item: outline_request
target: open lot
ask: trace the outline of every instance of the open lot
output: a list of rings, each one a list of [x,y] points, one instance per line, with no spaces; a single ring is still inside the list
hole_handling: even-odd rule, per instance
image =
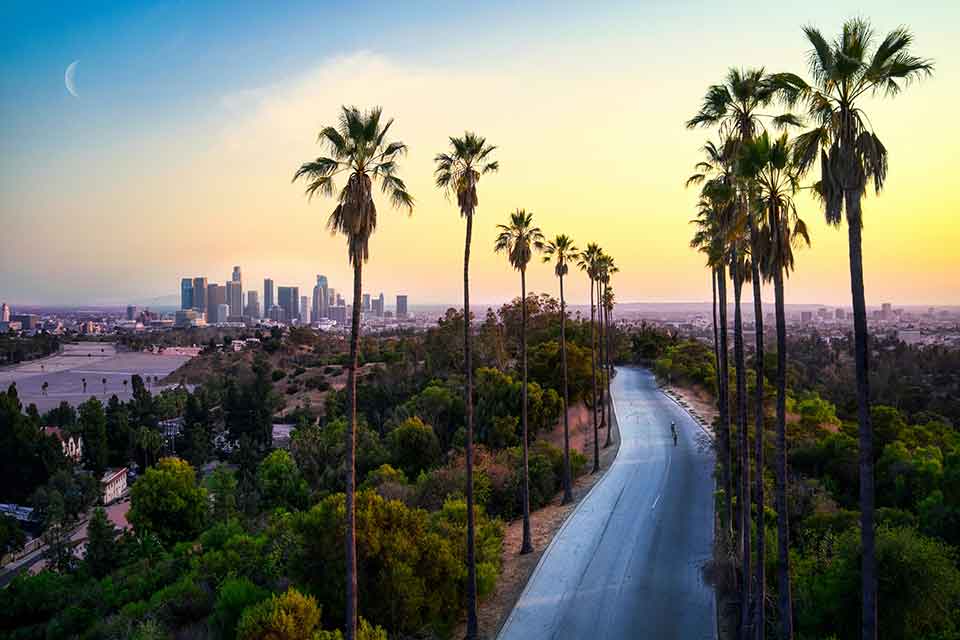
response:
[[[189,356],[117,351],[113,344],[103,343],[66,344],[62,352],[50,357],[25,363],[0,370],[0,387],[5,388],[15,381],[21,401],[25,407],[34,402],[42,413],[57,406],[63,401],[76,405],[94,396],[104,401],[115,394],[122,400],[130,399],[132,389],[128,379],[136,373],[149,380],[151,390],[160,390],[152,385],[153,378],[162,379],[191,358]],[[44,382],[48,384],[45,394],[43,389]]]

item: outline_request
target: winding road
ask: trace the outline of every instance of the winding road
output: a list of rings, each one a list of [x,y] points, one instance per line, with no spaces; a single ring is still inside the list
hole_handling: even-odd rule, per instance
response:
[[[713,590],[703,582],[702,567],[710,559],[713,536],[713,456],[707,435],[690,415],[659,390],[652,374],[644,369],[618,368],[611,389],[622,440],[618,455],[606,475],[584,499],[555,536],[498,636],[500,640],[586,638],[590,640],[647,638],[656,639],[710,640],[715,637],[715,610]],[[671,421],[677,424],[678,444],[674,446],[670,430]]]

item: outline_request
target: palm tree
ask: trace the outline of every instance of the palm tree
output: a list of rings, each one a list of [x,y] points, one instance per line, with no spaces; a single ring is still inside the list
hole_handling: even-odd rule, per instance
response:
[[[435,180],[438,187],[455,196],[462,217],[466,218],[466,227],[464,257],[464,347],[466,386],[465,390],[467,434],[466,446],[467,552],[468,578],[467,583],[467,639],[472,640],[478,637],[476,566],[475,555],[475,530],[473,476],[473,383],[471,337],[471,319],[469,299],[469,264],[473,217],[478,203],[477,185],[481,176],[499,169],[498,162],[487,159],[497,147],[487,144],[486,139],[466,131],[462,138],[450,137],[451,152],[438,154],[435,158]]]
[[[511,214],[509,225],[496,225],[499,232],[495,242],[495,250],[507,254],[510,265],[520,272],[521,286],[521,319],[522,407],[521,416],[523,439],[522,454],[523,476],[523,538],[520,553],[524,555],[533,551],[532,539],[530,527],[528,450],[527,327],[527,303],[525,274],[534,250],[538,250],[542,247],[544,238],[541,230],[533,225],[532,215],[521,208]]]
[[[602,352],[605,356],[606,374],[603,378],[605,386],[605,393],[608,417],[606,435],[605,448],[611,445],[612,441],[613,411],[612,406],[612,399],[610,391],[610,386],[613,373],[610,338],[611,334],[610,325],[610,315],[613,305],[613,295],[609,285],[611,276],[620,270],[616,267],[613,257],[603,253],[600,263],[600,278],[602,309],[601,322],[604,328],[603,333],[605,344]]]
[[[85,377],[81,379],[83,393],[86,393],[87,385]]]
[[[799,170],[807,170],[819,159],[821,172],[818,191],[824,203],[826,220],[832,225],[839,225],[845,212],[847,223],[854,326],[859,432],[859,464],[862,548],[862,638],[872,640],[877,637],[877,583],[874,514],[874,469],[873,434],[869,408],[868,342],[862,260],[862,199],[871,181],[877,194],[881,191],[887,179],[888,152],[878,137],[861,105],[868,95],[894,96],[916,79],[933,74],[933,61],[914,56],[910,50],[913,38],[908,29],[900,27],[890,32],[877,45],[871,24],[861,18],[845,21],[840,35],[831,43],[814,27],[804,27],[804,33],[811,47],[808,59],[813,82],[809,84],[795,74],[779,74],[778,81],[788,102],[804,104],[814,127],[795,140],[795,151]]]
[[[327,225],[332,234],[341,233],[347,238],[348,260],[354,271],[351,339],[347,386],[347,402],[350,408],[349,424],[346,434],[346,605],[345,637],[350,640],[357,636],[357,570],[355,504],[356,415],[357,411],[356,382],[362,300],[362,266],[369,258],[368,240],[376,229],[377,214],[373,196],[374,184],[378,183],[393,207],[404,208],[411,214],[414,202],[401,178],[397,176],[397,159],[408,150],[403,142],[385,142],[393,120],[382,123],[380,106],[367,111],[343,106],[337,126],[324,126],[317,139],[332,154],[304,163],[296,172],[292,181],[303,179],[308,183],[305,191],[309,200],[316,194],[337,198],[338,204],[328,217]],[[345,176],[344,187],[335,196],[335,181],[338,176]]]
[[[102,382],[104,393],[104,395],[106,395],[107,389],[107,378],[105,377],[102,378]]]
[[[778,516],[778,562],[780,625],[780,637],[791,638],[793,633],[789,563],[789,525],[786,498],[787,486],[786,433],[785,429],[786,409],[786,336],[784,298],[784,275],[788,276],[794,265],[793,247],[801,240],[810,242],[805,223],[798,217],[793,197],[799,188],[799,169],[791,162],[791,147],[785,134],[772,142],[766,133],[742,147],[738,165],[738,172],[750,176],[757,188],[756,197],[760,209],[765,215],[764,242],[765,271],[774,281],[777,343],[776,464],[776,509]],[[758,469],[762,468],[762,446],[758,442],[757,455]],[[763,547],[758,546],[758,557],[763,558]],[[758,491],[762,491],[762,477],[758,483]],[[759,621],[764,621],[761,604]],[[764,538],[761,534],[757,545],[762,545]],[[763,574],[759,573],[759,579],[764,580]]]
[[[569,401],[565,330],[566,313],[563,280],[564,276],[568,273],[569,265],[577,260],[578,251],[570,237],[564,234],[559,234],[552,240],[543,243],[544,263],[553,262],[555,274],[559,278],[560,290],[560,316],[561,338],[560,344],[563,390],[564,458],[564,492],[562,504],[569,504],[573,499],[571,469],[570,464],[568,410]]]
[[[595,288],[598,282],[598,264],[602,251],[596,243],[589,243],[584,251],[579,254],[577,261],[577,266],[588,275],[590,283],[591,339],[592,403],[592,410],[594,441],[594,463],[592,473],[599,472],[599,430],[598,421],[596,356],[597,352],[596,327],[595,318],[596,314],[595,295]]]

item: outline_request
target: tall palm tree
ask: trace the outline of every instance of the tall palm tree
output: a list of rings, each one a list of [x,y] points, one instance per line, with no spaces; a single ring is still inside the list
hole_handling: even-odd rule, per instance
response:
[[[809,245],[809,236],[804,222],[798,217],[794,197],[798,189],[800,172],[791,160],[791,148],[786,133],[772,142],[766,132],[757,139],[742,146],[737,171],[750,177],[756,186],[756,201],[766,220],[762,237],[766,245],[762,251],[765,262],[764,270],[774,281],[777,343],[776,462],[776,491],[775,504],[778,517],[778,584],[780,635],[784,638],[791,638],[793,633],[789,563],[789,524],[786,500],[787,484],[787,467],[785,422],[786,416],[786,336],[784,298],[784,275],[788,276],[794,265],[793,247],[802,239]],[[757,453],[758,469],[762,467],[762,445],[758,443]],[[758,609],[759,613],[758,624],[764,621],[762,603]],[[763,558],[763,546],[758,546],[758,557]],[[762,476],[758,482],[758,491],[762,491]],[[757,545],[762,545],[764,537],[760,536]],[[764,580],[763,573],[758,573],[759,579]]]
[[[368,111],[343,106],[337,126],[324,126],[317,139],[330,154],[305,163],[296,171],[293,181],[304,179],[307,184],[305,191],[309,200],[316,194],[337,198],[338,204],[328,217],[327,226],[331,233],[345,235],[348,249],[348,261],[354,270],[351,336],[347,386],[347,401],[350,413],[346,439],[346,604],[345,638],[353,640],[357,632],[357,567],[355,498],[356,476],[356,416],[357,410],[356,385],[362,301],[362,266],[369,258],[369,239],[376,229],[377,213],[373,195],[374,186],[378,183],[393,207],[405,209],[412,214],[414,201],[401,178],[397,174],[397,159],[406,153],[407,146],[400,141],[387,142],[386,137],[394,120],[381,121],[381,107],[376,107]],[[345,178],[345,185],[335,194],[335,183],[339,175]]]
[[[559,234],[554,239],[543,243],[544,263],[553,262],[555,274],[559,278],[560,294],[560,316],[561,338],[560,344],[563,387],[563,394],[564,456],[564,492],[562,504],[568,504],[573,500],[572,491],[572,479],[570,463],[568,411],[569,400],[565,329],[566,313],[563,279],[568,272],[570,264],[576,262],[578,251],[570,237],[564,234]]]
[[[601,322],[604,328],[602,333],[605,341],[604,348],[602,352],[605,356],[606,375],[603,377],[608,417],[606,435],[605,448],[612,444],[612,430],[613,422],[612,401],[610,386],[613,374],[610,337],[611,336],[610,319],[613,303],[613,295],[609,285],[611,276],[619,271],[615,264],[613,257],[607,254],[603,254],[600,263],[599,281],[601,294],[602,308]]]
[[[584,251],[579,254],[576,265],[589,276],[591,295],[590,303],[591,319],[591,355],[592,393],[591,397],[594,439],[594,458],[593,473],[599,472],[599,431],[598,422],[596,357],[597,353],[596,324],[595,286],[598,280],[598,264],[602,251],[596,243],[589,243]]]
[[[728,71],[725,83],[711,86],[707,92],[700,110],[687,124],[688,128],[703,126],[719,126],[721,134],[729,141],[724,151],[728,156],[709,160],[722,160],[728,167],[740,146],[753,139],[765,119],[780,127],[800,124],[793,114],[774,116],[761,112],[774,103],[778,88],[773,76],[766,74],[763,68],[743,70],[733,68]],[[755,358],[756,371],[754,428],[758,438],[762,441],[764,411],[763,360],[763,318],[758,254],[760,250],[757,213],[750,208],[750,184],[737,179],[739,206],[749,234],[749,275],[745,273],[741,280],[748,278],[752,281],[756,331]],[[746,449],[747,439],[745,431],[741,435],[740,465],[742,470],[741,497],[746,512],[741,529],[745,585],[741,619],[742,636],[749,634],[750,586],[750,512],[749,457]],[[746,401],[741,396],[738,382],[738,407],[746,408]],[[762,517],[763,512],[761,504],[757,517]],[[756,601],[763,601],[762,590]],[[758,477],[762,478],[762,469],[757,469]],[[757,528],[762,536],[762,527]]]
[[[460,213],[466,220],[464,259],[464,348],[466,385],[465,389],[467,434],[466,445],[467,553],[468,576],[467,583],[467,639],[472,640],[478,637],[476,564],[475,557],[475,526],[473,480],[473,384],[471,330],[471,318],[469,300],[469,264],[473,216],[478,205],[477,185],[482,175],[499,170],[498,162],[488,159],[496,147],[488,144],[484,138],[466,131],[462,138],[450,137],[450,153],[439,153],[435,158],[435,184],[449,195],[455,195]]]
[[[542,247],[544,238],[540,229],[533,225],[532,215],[521,208],[510,214],[510,222],[505,225],[501,224],[497,226],[499,232],[495,242],[495,250],[506,254],[511,265],[520,273],[521,285],[521,320],[522,406],[521,417],[523,438],[522,451],[523,479],[523,538],[520,553],[524,555],[533,551],[530,520],[528,450],[527,327],[527,304],[525,274],[534,250],[538,250]]]
[[[838,226],[845,212],[847,224],[854,326],[859,432],[859,459],[862,553],[862,638],[872,640],[877,636],[877,583],[874,514],[874,469],[873,434],[870,416],[868,361],[869,352],[862,265],[862,199],[871,181],[876,194],[881,191],[887,179],[888,152],[878,137],[861,105],[869,95],[894,96],[916,79],[933,74],[933,61],[914,56],[910,49],[913,38],[908,28],[900,27],[890,32],[878,43],[870,23],[860,18],[845,22],[839,35],[831,43],[814,27],[804,27],[804,33],[811,47],[808,58],[812,84],[793,74],[779,74],[778,80],[788,102],[804,104],[814,127],[796,139],[795,150],[800,170],[806,170],[819,159],[821,174],[818,191],[823,199],[827,222]]]

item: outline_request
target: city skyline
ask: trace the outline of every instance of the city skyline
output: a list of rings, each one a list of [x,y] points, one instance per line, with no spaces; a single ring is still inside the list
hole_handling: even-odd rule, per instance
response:
[[[324,229],[331,201],[306,199],[290,179],[299,162],[316,156],[318,127],[335,119],[340,104],[379,105],[396,121],[392,132],[411,147],[399,170],[418,203],[411,219],[384,206],[364,276],[388,291],[405,289],[421,303],[450,303],[458,299],[462,221],[454,205],[433,187],[432,159],[450,136],[473,128],[497,145],[501,171],[484,182],[475,227],[473,294],[478,303],[495,304],[515,297],[511,268],[491,251],[495,228],[517,206],[531,210],[546,233],[568,232],[580,246],[595,240],[619,260],[619,301],[702,301],[711,295],[700,256],[686,247],[697,193],[676,177],[691,173],[689,149],[702,145],[707,134],[682,127],[707,84],[720,80],[730,64],[807,73],[801,24],[834,25],[859,7],[814,1],[801,9],[764,6],[764,12],[702,7],[704,24],[736,22],[753,33],[749,49],[735,38],[690,37],[684,52],[657,66],[648,65],[659,43],[690,29],[690,7],[570,7],[548,12],[542,3],[508,11],[506,3],[460,8],[456,37],[427,38],[449,26],[451,15],[393,7],[377,12],[377,23],[405,26],[373,47],[345,13],[333,9],[327,24],[337,35],[328,41],[290,12],[220,11],[215,4],[181,12],[148,4],[131,5],[124,13],[89,7],[27,12],[9,4],[2,9],[9,36],[0,47],[0,118],[6,153],[0,160],[0,208],[10,236],[19,239],[0,254],[0,295],[21,304],[118,304],[176,294],[170,287],[188,261],[196,273],[228,273],[234,264],[308,291],[319,259],[331,281],[350,282],[344,242]],[[871,118],[890,152],[890,174],[883,196],[865,199],[864,256],[867,300],[925,304],[960,304],[957,256],[960,228],[950,223],[960,197],[950,188],[949,145],[925,147],[924,163],[910,160],[916,140],[936,139],[952,107],[960,54],[942,25],[958,22],[958,7],[932,3],[911,20],[941,72],[897,100],[871,102]],[[826,226],[820,208],[804,195],[799,203],[814,245],[799,252],[786,301],[837,305],[850,297],[846,234]],[[557,284],[548,268],[531,264],[528,287],[556,295]],[[894,28],[900,21],[896,3],[875,3],[871,10],[878,29]],[[425,97],[467,88],[478,98],[456,107]],[[582,304],[589,298],[586,280],[575,275],[568,280],[569,301]],[[76,59],[76,98],[64,89],[63,69]],[[560,153],[580,158],[575,169],[541,162]],[[210,42],[203,37],[215,20],[229,35]],[[47,173],[66,177],[58,189],[49,189]],[[497,55],[472,55],[479,42]],[[33,171],[42,158],[48,171]]]

